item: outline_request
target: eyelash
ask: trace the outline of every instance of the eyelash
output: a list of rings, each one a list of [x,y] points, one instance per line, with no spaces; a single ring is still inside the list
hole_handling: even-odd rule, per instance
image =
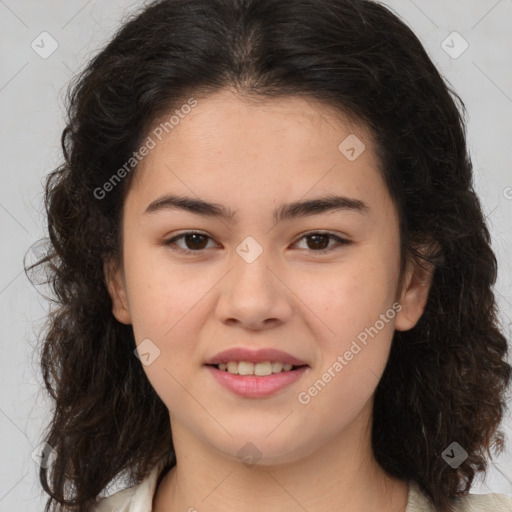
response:
[[[332,239],[337,239],[338,245],[330,248],[319,250],[309,250],[314,253],[321,255],[326,254],[345,245],[348,245],[352,243],[351,241],[344,239],[330,232],[314,231],[301,236],[298,241],[300,241],[305,238],[311,237],[317,235],[325,235]],[[175,246],[171,249],[183,254],[202,253],[207,249],[194,250],[184,249],[175,244],[176,240],[183,239],[188,235],[198,235],[213,240],[209,236],[203,233],[194,231],[188,231],[163,242],[164,246]]]

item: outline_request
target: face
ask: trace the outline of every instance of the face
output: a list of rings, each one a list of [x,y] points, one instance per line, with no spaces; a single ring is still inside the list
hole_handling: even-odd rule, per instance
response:
[[[132,326],[147,377],[170,412],[172,430],[184,430],[204,445],[235,458],[252,443],[267,464],[291,461],[316,451],[329,440],[344,434],[361,418],[371,415],[372,397],[387,361],[394,329],[411,329],[422,314],[428,291],[428,280],[411,266],[407,267],[403,289],[398,289],[400,253],[397,214],[378,169],[375,149],[367,129],[338,116],[326,106],[299,98],[271,100],[256,105],[226,90],[199,100],[194,108],[163,136],[142,160],[125,201],[122,222],[123,258],[119,266],[105,267],[115,317]],[[253,373],[250,363],[263,374],[289,359],[299,368],[271,375],[235,375],[206,363],[231,361],[230,370]],[[200,208],[178,206],[169,196],[214,204]],[[247,351],[219,357],[215,355],[236,347]],[[301,207],[289,208],[290,203],[306,203]],[[277,350],[282,354],[260,351]]]

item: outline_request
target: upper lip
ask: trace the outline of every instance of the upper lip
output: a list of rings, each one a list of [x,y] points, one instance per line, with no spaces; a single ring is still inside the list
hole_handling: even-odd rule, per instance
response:
[[[280,362],[284,364],[290,364],[294,366],[302,366],[308,364],[300,360],[285,352],[271,348],[264,348],[256,350],[240,347],[235,347],[218,353],[205,362],[205,364],[214,365],[221,363],[226,363],[230,361],[242,361],[256,363],[268,361],[273,362]]]

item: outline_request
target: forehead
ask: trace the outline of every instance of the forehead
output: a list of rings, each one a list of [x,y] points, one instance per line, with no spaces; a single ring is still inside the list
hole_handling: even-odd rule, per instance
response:
[[[207,198],[217,192],[235,202],[238,197],[250,198],[256,203],[281,194],[289,199],[317,193],[324,195],[338,186],[338,192],[357,196],[364,188],[371,195],[371,189],[381,185],[379,165],[370,131],[362,124],[324,104],[310,98],[288,97],[275,99],[245,98],[226,89],[204,97],[197,97],[195,106],[180,113],[179,107],[158,119],[147,134],[154,139],[154,147],[139,165],[132,188],[145,195],[147,200],[170,189]],[[174,113],[172,129],[168,121]]]
[[[203,158],[202,149],[215,150],[216,154],[227,152],[231,154],[254,152],[264,150],[264,154],[280,147],[289,147],[290,143],[303,142],[300,146],[294,147],[294,154],[304,156],[313,149],[320,150],[337,149],[339,142],[352,132],[371,145],[371,133],[362,122],[358,122],[354,117],[331,106],[309,97],[289,96],[277,98],[264,98],[257,96],[241,96],[228,89],[224,89],[215,93],[196,99],[196,106],[185,111],[186,103],[184,99],[182,107],[185,114],[176,116],[182,109],[178,106],[155,121],[150,133],[160,132],[158,143],[160,150],[170,138],[181,147],[175,148],[187,151]]]

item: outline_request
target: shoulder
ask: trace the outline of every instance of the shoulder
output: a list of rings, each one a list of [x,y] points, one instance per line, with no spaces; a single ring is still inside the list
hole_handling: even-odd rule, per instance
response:
[[[92,512],[130,512],[130,506],[133,500],[137,487],[131,487],[118,492],[108,497],[101,499],[96,505]]]
[[[512,512],[512,497],[501,494],[468,494],[468,495],[452,500],[453,512]],[[435,512],[434,508],[415,482],[409,482],[409,494],[406,512]]]
[[[454,508],[455,512],[512,512],[512,497],[501,494],[470,494],[455,501],[454,502]]]
[[[162,458],[142,481],[138,484],[121,490],[110,496],[100,499],[91,512],[151,512],[153,499],[157,485],[158,479],[164,467],[168,462],[167,458]]]

